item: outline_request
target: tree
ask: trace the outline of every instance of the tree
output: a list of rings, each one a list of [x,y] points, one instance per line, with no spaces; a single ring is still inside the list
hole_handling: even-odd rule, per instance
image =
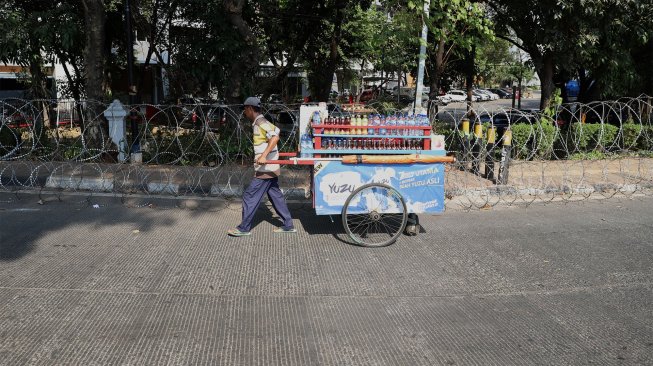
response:
[[[586,92],[590,83],[598,85],[596,96],[623,95],[643,86],[637,86],[637,80],[646,79],[647,68],[638,68],[633,57],[633,51],[640,49],[651,39],[651,14],[653,7],[652,3],[633,0],[612,0],[597,2],[566,0],[518,0],[487,0],[494,12],[493,17],[500,36],[526,51],[532,59],[542,84],[542,97],[540,106],[543,110],[550,105],[552,95],[556,84],[561,88],[569,78],[580,77],[582,95]]]
[[[170,49],[170,44],[165,42],[169,36],[168,31],[175,15],[179,8],[179,0],[146,0],[139,3],[140,6],[133,6],[132,14],[134,14],[136,30],[146,35],[149,45],[145,59],[137,76],[139,80],[137,83],[137,99],[142,99],[142,84],[148,67],[149,67],[151,60],[155,60],[157,65],[165,69],[169,66],[164,60],[160,50],[165,48]]]
[[[467,54],[477,45],[493,37],[493,33],[485,13],[484,7],[480,4],[467,0],[452,1],[446,0],[432,0],[429,17],[425,19],[429,30],[429,45],[428,50],[429,56],[427,64],[430,82],[430,98],[435,99],[439,93],[441,80],[448,63],[458,50]],[[419,7],[413,3],[412,7]],[[410,8],[412,2],[408,2]]]
[[[316,9],[316,14],[312,23],[312,31],[302,51],[301,56],[307,70],[309,85],[314,101],[328,101],[334,74],[337,68],[342,66],[345,60],[352,56],[352,48],[346,49],[346,43],[342,43],[343,39],[348,38],[346,22],[359,8],[368,9],[372,2],[368,0],[332,0],[318,2]]]
[[[488,0],[488,4],[494,9],[493,17],[498,35],[528,53],[534,63],[541,82],[542,95],[539,108],[544,109],[549,106],[554,87],[554,74],[557,61],[563,63],[570,54],[567,50],[572,36],[575,32],[573,28],[577,26],[571,19],[571,9],[559,7],[556,0],[546,0],[542,1],[528,0],[523,1],[509,0]],[[563,24],[569,25],[567,29],[562,28]],[[519,40],[512,38],[513,33]]]

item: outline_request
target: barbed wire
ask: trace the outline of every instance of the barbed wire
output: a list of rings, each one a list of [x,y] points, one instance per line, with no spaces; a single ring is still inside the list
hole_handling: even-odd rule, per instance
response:
[[[135,121],[143,164],[130,164],[119,161],[122,153],[128,156],[134,149],[132,131],[127,127],[127,139],[118,146],[110,138],[104,112],[108,105],[94,101],[68,101],[5,99],[0,101],[0,191],[76,192],[90,196],[99,192],[124,197],[142,195],[146,206],[148,197],[201,197],[237,200],[253,175],[252,124],[244,119],[241,105],[205,104],[155,105],[143,104],[128,106],[127,126]],[[457,156],[457,162],[447,168],[445,182],[446,205],[451,208],[478,209],[501,205],[531,204],[537,202],[586,200],[591,198],[630,197],[637,194],[651,195],[653,184],[653,98],[643,95],[636,98],[623,98],[613,101],[565,104],[543,112],[503,107],[496,102],[476,103],[469,109],[463,102],[444,106],[434,102],[427,106],[434,134],[443,135],[447,151]],[[280,151],[295,151],[298,145],[299,105],[268,104],[263,107],[263,114],[281,129]],[[308,167],[285,166],[280,181],[287,198],[302,201],[309,208],[311,177]],[[333,116],[369,113],[395,114],[410,111],[410,107],[399,109],[388,103],[370,103],[366,105],[328,105]]]

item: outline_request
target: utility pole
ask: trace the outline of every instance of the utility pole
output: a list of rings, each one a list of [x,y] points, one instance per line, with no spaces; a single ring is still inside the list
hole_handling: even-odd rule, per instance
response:
[[[423,22],[422,33],[420,43],[420,49],[418,67],[418,73],[414,104],[413,111],[414,115],[416,109],[422,110],[422,101],[423,87],[424,73],[426,54],[427,41],[428,29],[426,21],[429,16],[430,0],[424,0],[423,17]]]
[[[132,136],[132,145],[130,150],[132,162],[140,162],[142,159],[140,148],[140,137],[138,128],[136,111],[134,110],[136,91],[136,87],[134,82],[133,67],[133,39],[131,23],[131,12],[129,0],[125,0],[125,22],[127,37],[127,58],[128,80],[129,105],[130,111],[129,115],[130,123],[130,128]]]

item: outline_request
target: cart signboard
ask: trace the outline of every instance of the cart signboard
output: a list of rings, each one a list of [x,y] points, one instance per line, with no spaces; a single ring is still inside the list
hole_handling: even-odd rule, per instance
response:
[[[313,185],[316,211],[317,215],[337,215],[341,213],[346,200],[357,188],[369,183],[378,183],[385,184],[394,188],[405,198],[406,208],[409,213],[428,213],[435,214],[444,212],[444,164],[418,164],[404,165],[370,164],[352,166],[336,161],[320,161],[315,164]],[[389,198],[385,200],[381,195],[371,194],[349,203],[350,211],[358,213],[367,213],[370,206],[378,207],[385,213],[397,213],[402,209],[398,207],[392,207],[396,201]]]

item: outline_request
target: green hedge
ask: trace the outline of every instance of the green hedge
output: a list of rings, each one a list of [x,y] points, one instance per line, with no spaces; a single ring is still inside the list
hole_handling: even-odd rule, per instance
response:
[[[653,151],[653,126],[646,126],[629,121],[624,124],[622,129],[623,137],[623,148],[630,151],[646,151],[650,152]]]
[[[513,147],[515,151],[515,157],[518,159],[550,159],[553,157],[554,145],[559,137],[558,130],[552,123],[546,120],[542,120],[534,124],[518,124],[511,127],[513,135]]]
[[[587,152],[596,150],[603,151],[619,150],[623,144],[615,140],[620,132],[617,126],[606,124],[591,124],[573,123],[570,127],[566,135],[567,147],[568,153]]]

